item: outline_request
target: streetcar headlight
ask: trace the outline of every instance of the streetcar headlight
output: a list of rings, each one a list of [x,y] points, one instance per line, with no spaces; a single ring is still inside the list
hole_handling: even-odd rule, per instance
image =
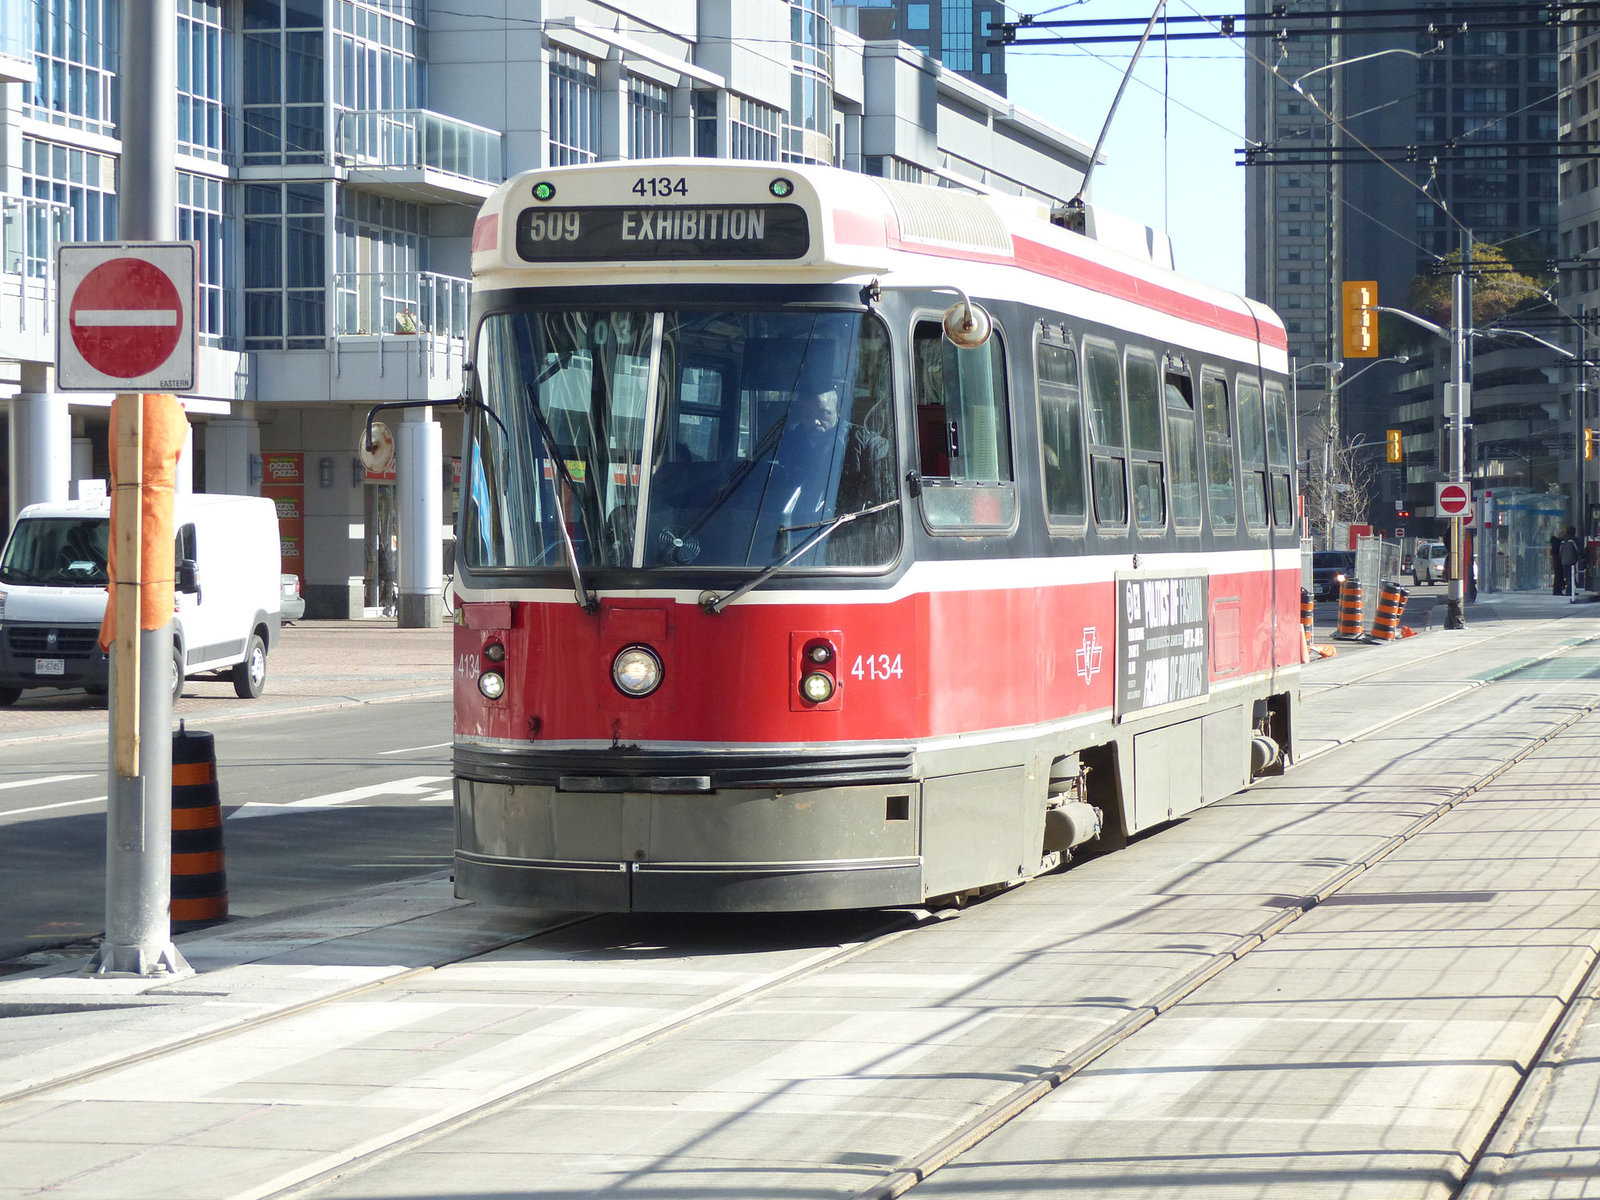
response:
[[[483,657],[487,660],[494,663],[500,663],[504,661],[506,656],[506,651],[503,643],[494,640],[483,647]]]
[[[819,665],[825,665],[833,659],[833,649],[827,642],[819,641],[809,645],[806,650],[806,656],[810,662]]]
[[[499,700],[505,693],[505,680],[503,675],[497,671],[487,671],[480,674],[477,681],[477,685],[480,692],[484,697],[490,700]]]
[[[802,696],[813,703],[823,703],[830,699],[834,692],[835,685],[832,677],[822,671],[808,673],[803,679],[801,685]]]
[[[621,650],[613,660],[612,675],[615,686],[626,695],[633,697],[644,697],[655,691],[662,683],[663,671],[661,661],[658,655],[648,647],[641,645],[632,645]]]

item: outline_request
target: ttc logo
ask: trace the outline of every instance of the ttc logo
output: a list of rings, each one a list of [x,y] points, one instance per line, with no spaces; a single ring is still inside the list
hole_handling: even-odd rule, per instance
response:
[[[1076,652],[1076,674],[1088,684],[1101,668],[1102,648],[1098,641],[1095,627],[1089,627],[1084,630],[1082,645]]]

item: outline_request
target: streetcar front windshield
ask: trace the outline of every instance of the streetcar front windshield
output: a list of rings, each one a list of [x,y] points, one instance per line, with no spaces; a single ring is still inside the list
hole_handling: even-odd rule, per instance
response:
[[[480,327],[474,361],[478,393],[464,474],[460,552],[470,568],[560,569],[570,553],[579,568],[765,568],[787,557],[842,516],[883,507],[834,527],[792,562],[797,567],[878,567],[895,560],[901,536],[890,378],[888,335],[880,321],[863,313],[772,311],[702,312],[529,310],[490,314]]]

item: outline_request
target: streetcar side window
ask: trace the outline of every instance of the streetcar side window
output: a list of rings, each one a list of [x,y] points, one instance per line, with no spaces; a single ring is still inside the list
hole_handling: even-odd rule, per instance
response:
[[[1234,451],[1229,397],[1225,378],[1207,371],[1202,375],[1201,398],[1207,485],[1208,506],[1212,527],[1219,529],[1233,529],[1237,521],[1237,494],[1234,476]]]
[[[1051,522],[1082,525],[1086,514],[1086,492],[1084,468],[1083,417],[1077,357],[1072,347],[1041,340],[1036,345],[1037,390],[1039,403],[1045,504]]]
[[[1161,413],[1162,397],[1155,357],[1147,351],[1129,350],[1125,362],[1125,375],[1128,409],[1128,423],[1135,520],[1141,529],[1151,531],[1164,529],[1166,521],[1165,471]]]
[[[1245,520],[1248,527],[1254,530],[1265,529],[1267,522],[1267,492],[1265,416],[1261,388],[1255,380],[1240,377],[1237,384],[1241,473],[1240,478]]]
[[[999,329],[979,348],[961,349],[945,338],[939,321],[921,320],[913,330],[913,364],[923,512],[930,528],[1010,525],[1015,515],[1010,429],[1003,349]]]
[[[1290,422],[1287,398],[1281,385],[1269,382],[1266,387],[1267,448],[1274,524],[1281,529],[1293,528],[1294,523],[1294,509],[1291,468]]]
[[[1170,443],[1169,461],[1171,470],[1172,507],[1174,526],[1181,530],[1197,531],[1201,523],[1201,493],[1192,380],[1185,370],[1168,369],[1165,375],[1164,390],[1168,436]]]
[[[1095,519],[1100,525],[1119,526],[1127,524],[1127,489],[1125,469],[1126,448],[1122,419],[1121,371],[1117,349],[1108,343],[1086,341],[1085,350],[1092,484]]]

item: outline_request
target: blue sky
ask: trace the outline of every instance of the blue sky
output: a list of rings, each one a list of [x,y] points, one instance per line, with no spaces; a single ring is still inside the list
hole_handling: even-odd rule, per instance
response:
[[[1247,168],[1236,165],[1236,149],[1244,145],[1244,52],[1221,37],[1166,44],[1153,40],[1146,47],[1116,113],[1104,150],[1106,162],[1095,169],[1091,190],[1094,201],[1170,235],[1178,270],[1237,293],[1244,287],[1244,183]],[[1133,43],[1084,47],[1015,45],[1007,49],[1008,94],[1012,101],[1091,145],[1098,137],[1134,47]],[[1091,0],[1063,7],[1042,0],[1037,5],[1007,6],[1010,20],[1027,11],[1041,18],[1070,19],[1125,17],[1149,18],[1156,0]],[[1172,0],[1168,11],[1174,16],[1218,11],[1192,7],[1183,0]]]

